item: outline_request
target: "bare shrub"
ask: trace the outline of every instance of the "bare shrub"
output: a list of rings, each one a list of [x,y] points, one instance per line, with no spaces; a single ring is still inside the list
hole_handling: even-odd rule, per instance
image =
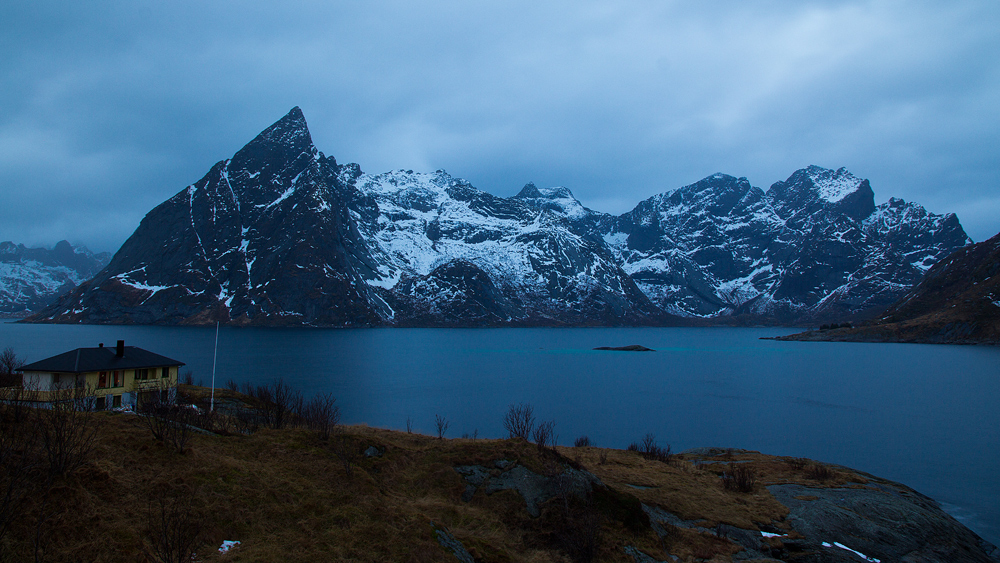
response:
[[[412,434],[412,420],[408,415],[406,422],[406,431],[407,433]]]
[[[540,453],[547,445],[553,445],[554,437],[554,421],[549,421],[547,422],[539,423],[535,428],[533,432],[533,437]]]
[[[147,558],[157,563],[188,563],[193,560],[201,531],[198,515],[193,506],[191,495],[182,493],[171,496],[162,488],[149,500],[147,508],[147,526],[143,541],[143,551]]]
[[[527,441],[531,435],[534,428],[535,421],[532,406],[524,403],[518,403],[517,405],[511,404],[504,418],[504,427],[508,432],[510,438],[519,437]]]
[[[299,408],[300,415],[309,429],[316,432],[322,440],[327,441],[341,419],[339,409],[336,405],[336,398],[330,393],[318,394]]]
[[[672,457],[671,448],[669,444],[664,448],[658,446],[655,435],[651,433],[647,433],[641,443],[631,443],[626,450],[637,452],[645,459],[669,463]]]
[[[604,465],[607,463],[608,455],[608,451],[604,449],[602,449],[599,453],[599,465]]]
[[[450,425],[450,422],[445,418],[437,414],[435,416],[435,426],[439,440],[444,438],[443,437]]]
[[[15,374],[24,364],[24,361],[16,353],[12,347],[6,347],[0,354],[0,387],[9,387],[21,385],[21,377]]]
[[[194,409],[187,406],[179,407],[163,397],[167,390],[166,384],[162,383],[152,391],[147,391],[147,395],[137,406],[137,414],[156,440],[169,444],[179,453],[184,453],[192,435],[192,426],[200,422],[198,412]]]
[[[254,399],[260,412],[263,425],[276,429],[281,429],[289,422],[290,416],[294,411],[295,405],[301,401],[301,393],[293,389],[281,378],[277,378],[269,384],[263,385],[254,385],[245,381],[239,390],[244,394]]]
[[[79,389],[66,389],[52,392],[56,399],[50,407],[35,409],[35,421],[40,438],[41,448],[47,462],[50,475],[66,475],[86,463],[93,451],[95,439],[99,431],[100,425],[97,418],[86,411],[87,401],[81,400]]]
[[[752,492],[756,485],[756,478],[755,473],[749,464],[738,464],[734,462],[730,462],[728,470],[723,472],[721,477],[723,486],[726,490],[747,493]]]
[[[15,416],[10,405],[0,405],[0,560],[5,560],[3,551],[4,539],[14,521],[21,517],[21,509],[34,487],[32,476],[36,473],[39,463],[39,436],[36,424],[30,424],[23,416],[19,421]]]
[[[574,442],[574,447],[587,447],[591,446],[590,438],[585,435],[577,438]]]
[[[353,467],[358,456],[358,446],[347,435],[341,434],[332,442],[332,450],[341,462],[345,470],[346,475],[350,477],[353,471]]]

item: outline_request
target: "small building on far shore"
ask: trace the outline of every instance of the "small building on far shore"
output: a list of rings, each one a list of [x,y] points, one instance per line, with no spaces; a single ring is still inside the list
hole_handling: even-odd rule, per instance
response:
[[[185,363],[133,346],[125,346],[124,340],[118,340],[115,348],[105,347],[102,343],[96,348],[79,348],[22,366],[22,398],[29,401],[43,403],[53,403],[82,396],[93,397],[96,409],[101,410],[122,407],[134,407],[148,400],[173,403],[176,399],[179,367]]]

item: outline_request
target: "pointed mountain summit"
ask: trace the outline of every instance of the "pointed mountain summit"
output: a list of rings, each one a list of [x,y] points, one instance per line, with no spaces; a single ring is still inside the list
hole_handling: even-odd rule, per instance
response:
[[[794,172],[787,180],[777,182],[771,186],[767,192],[767,196],[776,213],[790,227],[796,229],[807,229],[818,223],[839,216],[845,216],[855,221],[863,220],[875,210],[874,195],[868,180],[858,179],[843,167],[835,171],[815,166],[811,166]]]

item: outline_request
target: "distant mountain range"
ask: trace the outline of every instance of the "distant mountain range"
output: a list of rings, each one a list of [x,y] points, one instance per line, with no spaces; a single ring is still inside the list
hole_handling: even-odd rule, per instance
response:
[[[780,338],[784,340],[897,342],[983,344],[1000,344],[1000,233],[989,240],[962,248],[934,265],[919,284],[901,299],[868,323],[859,326],[814,331]]]
[[[442,171],[422,173],[405,170],[366,175],[357,164],[341,164],[314,148],[302,111],[295,108],[230,158],[217,163],[203,178],[149,212],[104,270],[30,319],[37,322],[92,323],[201,324],[344,326],[594,326],[678,324],[687,322],[796,323],[860,319],[884,308],[907,292],[936,261],[971,242],[954,214],[936,215],[897,198],[876,207],[870,184],[842,169],[804,168],[766,190],[751,186],[746,179],[719,174],[640,202],[631,212],[616,216],[587,209],[566,188],[540,188],[530,183],[512,198],[496,197]]]
[[[75,247],[64,240],[56,244],[54,248],[28,248],[10,241],[0,242],[0,317],[19,317],[39,311],[49,304],[59,295],[69,291],[98,273],[110,262],[111,254],[106,252],[95,254],[83,246]]]

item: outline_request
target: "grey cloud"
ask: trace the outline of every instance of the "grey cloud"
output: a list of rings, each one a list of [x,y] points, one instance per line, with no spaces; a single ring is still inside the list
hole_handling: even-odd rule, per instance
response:
[[[894,196],[920,202],[935,212],[956,211],[974,240],[1000,231],[1000,173],[996,164],[1000,99],[1000,9],[995,2],[914,3],[818,2],[719,3],[709,7],[677,2],[591,2],[474,4],[459,2],[415,3],[384,1],[367,3],[292,2],[273,5],[240,2],[148,4],[112,1],[84,6],[42,2],[0,8],[0,108],[0,238],[45,245],[67,237],[100,250],[115,250],[150,208],[199,178],[214,162],[227,157],[294,105],[302,106],[320,150],[375,172],[395,168],[444,169],[498,195],[512,195],[526,182],[568,186],[587,206],[622,213],[643,198],[719,172],[744,175],[763,188],[806,165],[843,166],[871,180],[879,201]]]

